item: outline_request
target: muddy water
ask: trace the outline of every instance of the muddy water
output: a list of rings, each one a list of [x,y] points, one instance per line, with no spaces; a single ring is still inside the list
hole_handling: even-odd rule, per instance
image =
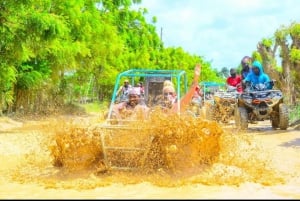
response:
[[[3,163],[0,167],[0,198],[242,198],[246,194],[251,198],[300,198],[300,192],[298,188],[300,183],[299,178],[300,161],[299,156],[299,143],[300,135],[293,131],[274,131],[265,125],[255,125],[245,133],[238,132],[232,125],[223,126],[216,123],[188,117],[184,117],[156,115],[151,121],[130,125],[130,130],[117,130],[115,140],[109,141],[110,145],[115,146],[127,145],[133,147],[147,147],[149,160],[138,161],[142,157],[133,156],[127,158],[116,152],[109,156],[119,165],[136,165],[144,167],[137,170],[125,171],[111,169],[105,163],[101,146],[100,132],[106,133],[108,129],[98,129],[102,119],[92,118],[56,119],[40,122],[28,122],[23,125],[17,125],[14,130],[10,128],[0,133],[0,159]],[[148,147],[150,141],[154,145]]]

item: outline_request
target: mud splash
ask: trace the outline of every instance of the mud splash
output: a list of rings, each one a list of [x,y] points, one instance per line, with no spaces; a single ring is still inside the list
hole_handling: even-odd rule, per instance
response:
[[[130,124],[130,130],[116,130],[119,138],[111,142],[118,146],[125,145],[144,147],[150,146],[144,161],[140,161],[141,156],[137,155],[127,158],[117,152],[110,155],[113,161],[133,161],[132,165],[143,165],[142,169],[131,171],[112,170],[106,166],[101,143],[101,132],[106,132],[98,128],[101,123],[99,119],[86,121],[79,119],[58,119],[48,122],[48,126],[40,130],[39,136],[43,134],[44,138],[40,145],[44,151],[27,154],[17,167],[11,177],[14,181],[39,183],[48,188],[79,189],[91,189],[116,183],[133,184],[148,182],[158,186],[178,186],[197,183],[208,185],[239,185],[246,182],[252,182],[264,185],[273,185],[285,182],[284,178],[272,166],[270,154],[254,141],[251,135],[240,133],[234,130],[223,130],[221,126],[214,121],[208,121],[188,116],[166,116],[162,114],[154,114],[148,122],[137,122]]]

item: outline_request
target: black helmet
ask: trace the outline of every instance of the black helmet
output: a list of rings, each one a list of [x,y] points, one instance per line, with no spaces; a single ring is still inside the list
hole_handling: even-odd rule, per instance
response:
[[[241,61],[241,64],[243,64],[251,62],[252,58],[248,56],[244,56]]]
[[[249,67],[251,63],[252,58],[248,56],[244,56],[241,61],[241,65],[244,67]]]

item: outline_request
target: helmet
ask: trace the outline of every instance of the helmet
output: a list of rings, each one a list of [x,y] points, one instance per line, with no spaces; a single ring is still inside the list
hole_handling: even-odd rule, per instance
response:
[[[244,56],[241,61],[241,63],[244,67],[246,64],[250,64],[252,59],[252,58],[248,56]]]

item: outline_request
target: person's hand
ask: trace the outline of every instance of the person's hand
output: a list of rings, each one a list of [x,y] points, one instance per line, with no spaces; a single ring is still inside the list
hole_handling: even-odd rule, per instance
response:
[[[201,65],[200,64],[196,64],[195,70],[194,74],[195,72],[195,75],[199,76],[201,71]]]

